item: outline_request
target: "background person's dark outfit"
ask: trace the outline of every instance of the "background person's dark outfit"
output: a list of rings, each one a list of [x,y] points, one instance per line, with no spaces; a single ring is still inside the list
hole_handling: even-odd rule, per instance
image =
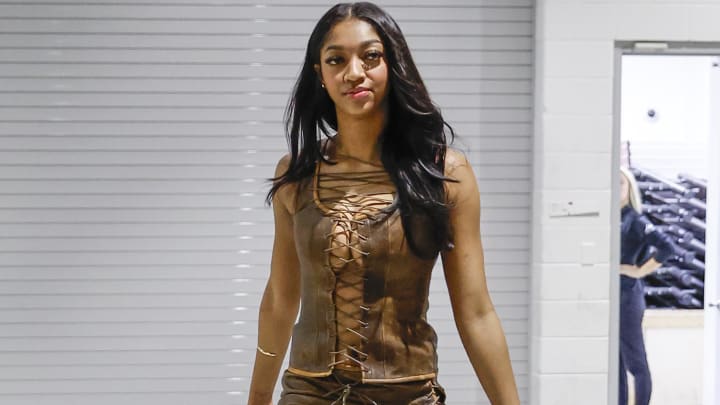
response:
[[[645,308],[644,291],[644,285],[643,280],[621,275],[620,314],[620,340],[619,405],[626,405],[628,402],[627,371],[633,375],[635,384],[635,405],[648,405],[650,400],[652,385],[642,332],[642,321]],[[653,246],[658,250],[654,257],[657,262],[664,263],[674,254],[674,245],[670,237],[657,230],[648,218],[636,212],[629,204],[622,208],[621,217],[621,264],[640,266],[644,263],[638,263],[641,254],[648,246]]]

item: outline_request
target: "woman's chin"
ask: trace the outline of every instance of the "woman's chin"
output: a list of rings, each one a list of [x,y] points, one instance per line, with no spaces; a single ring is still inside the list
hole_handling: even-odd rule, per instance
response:
[[[378,114],[382,114],[383,110],[370,101],[365,104],[358,106],[347,107],[342,109],[343,115],[355,117],[366,117],[373,116]]]

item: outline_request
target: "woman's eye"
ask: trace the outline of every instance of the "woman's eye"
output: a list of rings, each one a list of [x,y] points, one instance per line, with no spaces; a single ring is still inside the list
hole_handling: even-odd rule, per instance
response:
[[[326,59],[325,62],[330,65],[334,65],[339,63],[343,60],[342,59],[341,57],[330,57]]]
[[[372,51],[363,55],[363,59],[367,61],[372,61],[370,62],[378,61],[382,57],[382,53],[377,51]],[[344,58],[340,56],[332,56],[325,59],[325,63],[329,65],[336,65],[344,63]]]

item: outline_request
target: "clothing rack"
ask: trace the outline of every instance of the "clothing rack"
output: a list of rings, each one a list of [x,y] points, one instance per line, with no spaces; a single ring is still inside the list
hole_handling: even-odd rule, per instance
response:
[[[645,296],[647,308],[680,308],[703,309],[705,272],[705,237],[706,195],[707,181],[685,173],[678,174],[676,179],[667,179],[644,169],[630,167],[637,180],[643,203],[643,212],[656,226],[659,231],[671,236],[676,246],[675,254],[663,267],[645,277]],[[654,248],[649,248],[640,255],[642,263],[654,254]]]

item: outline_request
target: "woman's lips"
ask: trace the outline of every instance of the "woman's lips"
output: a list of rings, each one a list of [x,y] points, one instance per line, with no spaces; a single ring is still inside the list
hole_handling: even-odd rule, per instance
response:
[[[345,94],[353,99],[358,99],[363,98],[369,95],[370,91],[369,89],[356,89],[358,90],[353,90],[346,93]]]

